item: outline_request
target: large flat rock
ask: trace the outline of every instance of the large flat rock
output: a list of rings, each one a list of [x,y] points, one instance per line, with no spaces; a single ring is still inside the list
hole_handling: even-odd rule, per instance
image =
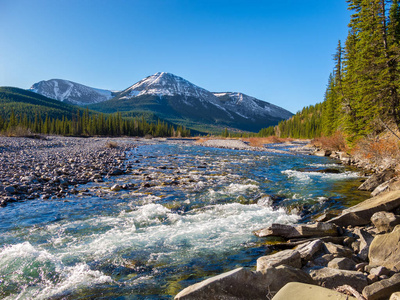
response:
[[[343,294],[333,290],[314,285],[307,284],[295,282],[292,282],[285,285],[271,300],[298,300],[302,299],[311,300],[356,300],[356,298]]]
[[[319,285],[323,286],[327,288],[331,288],[333,289],[343,285],[349,285],[355,289],[360,293],[367,285],[367,276],[360,272],[355,271],[341,270],[330,268],[320,268],[322,269],[311,270],[310,274],[314,281]]]
[[[392,191],[373,197],[362,202],[350,208],[343,210],[342,214],[328,221],[328,223],[332,223],[337,225],[346,227],[350,225],[355,226],[359,226],[368,224],[373,214],[380,211],[391,211],[399,207],[400,207],[400,190],[398,191]]]
[[[291,266],[297,268],[301,268],[302,264],[301,257],[301,253],[295,250],[285,250],[274,254],[261,257],[257,259],[257,271],[262,272],[264,272],[267,268],[272,267],[276,267],[282,265],[286,265]]]
[[[231,300],[246,299],[266,299],[280,290],[285,285],[289,282],[299,282],[311,284],[314,283],[309,274],[299,269],[288,266],[280,266],[278,267],[268,267],[263,273],[259,272],[253,272],[249,270],[241,268],[210,278],[186,288],[176,295],[175,299],[220,299],[227,299]]]
[[[283,237],[288,239],[297,238],[317,237],[336,236],[338,235],[337,227],[333,224],[318,222],[312,224],[303,224],[294,226],[282,224],[273,224],[270,226],[260,230],[256,231],[255,234],[260,237],[274,236],[278,236]]]
[[[371,265],[383,266],[394,271],[399,272],[400,270],[400,225],[397,225],[391,233],[384,234],[375,236],[369,248],[369,252],[368,256]]]
[[[400,289],[400,274],[398,273],[397,273],[390,278],[376,282],[364,288],[363,293],[363,295],[366,299],[371,300],[383,300],[388,299],[391,295],[391,294],[399,291]]]

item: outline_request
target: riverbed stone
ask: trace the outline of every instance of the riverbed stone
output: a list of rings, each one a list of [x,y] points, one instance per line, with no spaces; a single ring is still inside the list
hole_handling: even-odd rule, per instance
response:
[[[394,293],[390,296],[389,300],[400,300],[400,292],[396,292]]]
[[[308,242],[300,245],[295,248],[300,254],[302,260],[307,261],[311,260],[319,251],[321,251],[323,243],[322,241],[318,239],[318,240]]]
[[[373,214],[371,218],[371,221],[378,231],[378,233],[385,233],[390,232],[393,230],[396,225],[400,224],[400,216],[397,216],[393,213],[384,211],[380,211]]]
[[[354,261],[348,258],[344,257],[337,257],[339,258],[335,258],[328,263],[328,268],[331,268],[343,270],[354,270],[356,265]]]
[[[353,233],[357,236],[358,248],[358,254],[357,252],[358,257],[365,261],[368,258],[369,248],[374,238],[374,236],[365,230],[361,228],[356,228]]]
[[[391,233],[384,234],[375,236],[375,237],[370,246],[369,253],[369,260],[371,265],[383,266],[389,269],[397,272],[400,271],[400,225],[397,225]]]
[[[362,292],[363,296],[369,300],[381,300],[388,299],[391,295],[392,293],[397,292],[400,290],[400,273],[397,273],[390,278],[384,280],[378,281],[372,284],[365,287]]]
[[[344,246],[328,242],[323,244],[326,253],[331,254],[335,254],[339,257],[350,257],[353,255],[353,251],[351,249]]]
[[[314,300],[356,300],[356,298],[340,293],[331,289],[326,288],[315,285],[308,284],[296,282],[290,282],[283,287],[271,300],[297,300],[301,299]]]
[[[300,252],[299,252],[295,250],[285,250],[277,253],[265,256],[263,256],[257,259],[257,271],[262,272],[264,272],[267,268],[271,267],[275,267],[281,265],[286,265],[291,266],[297,268],[301,268],[302,265]]]
[[[355,289],[359,292],[361,292],[367,284],[367,277],[364,273],[355,271],[343,270],[336,269],[330,268],[322,268],[320,269],[311,270],[310,274],[313,280],[320,285],[325,287],[334,289],[342,285],[349,285]]]
[[[328,223],[332,223],[341,226],[345,227],[350,226],[358,226],[370,224],[370,220],[373,214],[380,211],[391,211],[399,207],[400,207],[400,190],[395,190],[397,191],[392,191],[373,197],[362,202],[350,208],[343,210],[342,214],[328,221]]]
[[[329,156],[333,153],[332,152],[331,150],[324,149],[320,149],[322,150],[318,150],[313,153],[313,155],[322,157]]]
[[[309,283],[314,283],[309,275],[301,270],[288,266],[280,266],[276,268],[274,267],[267,268],[264,273],[251,271],[243,268],[239,268],[210,278],[186,288],[177,294],[175,299],[244,299],[265,299],[269,295],[274,294],[286,284],[292,281],[304,282]]]
[[[393,169],[389,169],[381,172],[372,174],[364,183],[360,185],[359,190],[363,190],[372,192],[373,190],[381,184],[385,182],[390,180],[395,174],[395,172]]]
[[[256,231],[255,234],[260,237],[274,236],[278,236],[283,237],[288,239],[297,238],[315,237],[336,236],[338,235],[338,229],[336,225],[328,223],[317,222],[313,224],[290,226],[292,225],[278,224],[273,224],[266,228]]]

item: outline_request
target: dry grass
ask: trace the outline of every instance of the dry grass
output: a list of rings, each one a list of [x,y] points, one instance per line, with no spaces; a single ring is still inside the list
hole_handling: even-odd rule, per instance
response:
[[[292,141],[292,139],[286,138],[280,138],[275,136],[271,136],[269,137],[254,137],[242,139],[245,142],[249,143],[250,146],[257,147],[264,147],[262,146],[266,144],[277,143],[283,143]]]
[[[344,136],[339,130],[335,134],[329,137],[322,137],[313,139],[311,142],[315,147],[333,151],[347,151],[348,149],[345,137]]]
[[[357,159],[365,162],[372,165],[375,169],[385,169],[390,167],[394,167],[399,164],[400,158],[400,145],[399,140],[392,135],[385,134],[380,136],[374,137],[368,137],[364,138],[358,142],[352,151],[353,156]]]

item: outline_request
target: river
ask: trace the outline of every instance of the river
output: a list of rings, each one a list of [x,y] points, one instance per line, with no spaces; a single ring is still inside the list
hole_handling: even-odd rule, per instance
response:
[[[356,190],[361,180],[358,171],[337,164],[334,160],[322,157],[210,148],[180,143],[141,144],[129,153],[128,160],[134,167],[129,174],[107,178],[102,182],[77,186],[78,194],[67,198],[47,200],[43,199],[14,203],[0,209],[0,298],[9,299],[171,299],[182,289],[206,278],[242,266],[254,269],[256,259],[266,253],[266,241],[255,236],[252,232],[276,222],[289,224],[308,221],[327,210],[339,210],[366,199],[367,193]],[[111,191],[110,186],[127,184],[135,184],[134,190]]]

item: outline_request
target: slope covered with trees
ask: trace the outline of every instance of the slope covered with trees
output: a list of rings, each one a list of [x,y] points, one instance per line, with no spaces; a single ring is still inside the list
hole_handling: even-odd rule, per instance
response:
[[[320,104],[305,108],[289,120],[281,122],[275,129],[275,133],[280,136],[287,137],[313,138],[320,136],[330,136],[340,131],[351,145],[367,135],[378,134],[386,128],[398,127],[400,120],[399,110],[400,58],[400,9],[398,0],[348,0],[348,6],[352,13],[349,25],[349,33],[344,45],[339,41],[334,57],[335,67],[329,78],[324,101]]]
[[[145,116],[130,116],[123,117],[121,113],[105,114],[95,112],[84,109],[42,96],[38,94],[18,88],[0,87],[0,104],[2,108],[0,111],[0,132],[5,132],[11,134],[16,133],[17,127],[19,132],[25,132],[20,130],[22,128],[34,133],[82,136],[100,135],[105,136],[143,136],[147,135],[160,136],[189,136],[191,131],[181,126],[174,126],[173,124],[159,120],[153,120],[150,116],[146,116],[154,122],[149,122]]]

